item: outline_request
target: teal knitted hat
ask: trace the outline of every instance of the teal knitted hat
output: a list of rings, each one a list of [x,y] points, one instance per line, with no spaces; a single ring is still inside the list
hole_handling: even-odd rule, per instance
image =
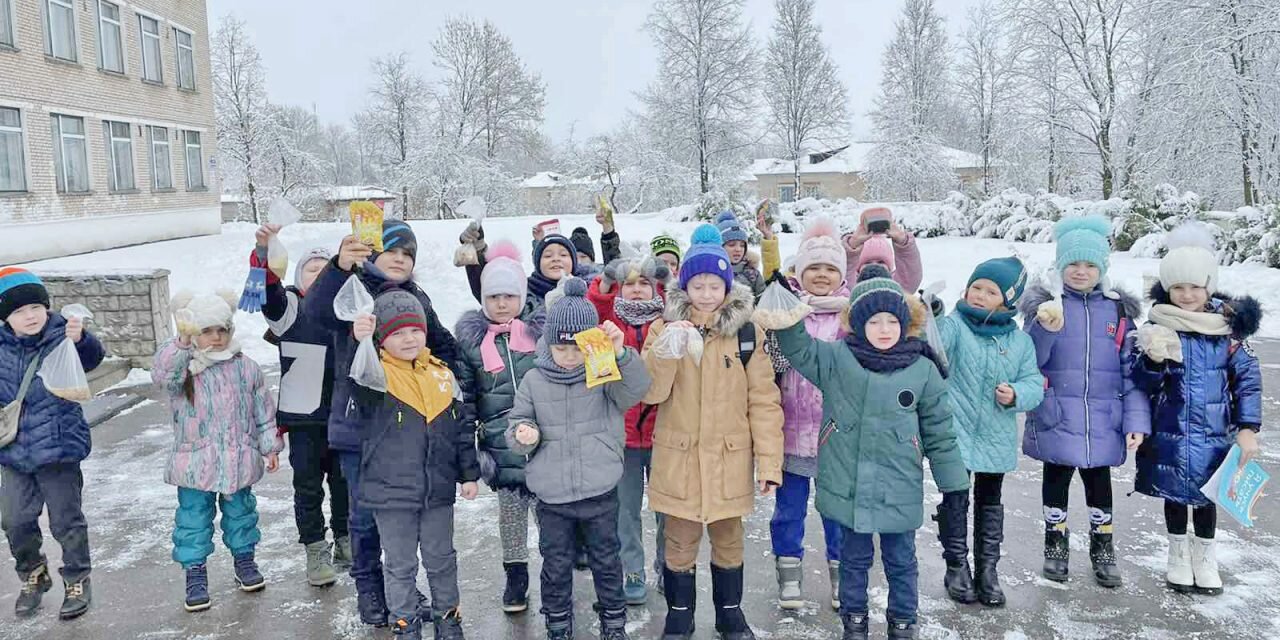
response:
[[[977,280],[984,279],[992,281],[1000,288],[1003,299],[1003,304],[1006,308],[1013,309],[1017,304],[1025,289],[1027,279],[1026,268],[1016,256],[989,260],[980,264],[974,271],[966,286],[970,286]]]
[[[1056,265],[1059,272],[1063,271],[1071,264],[1077,262],[1088,262],[1098,267],[1102,277],[1106,277],[1111,249],[1110,240],[1111,223],[1100,214],[1065,218],[1057,223],[1053,229],[1057,245]]]

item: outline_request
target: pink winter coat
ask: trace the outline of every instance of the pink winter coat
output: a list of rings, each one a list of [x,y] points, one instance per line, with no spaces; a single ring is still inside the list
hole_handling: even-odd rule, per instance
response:
[[[904,243],[892,242],[894,252],[895,268],[891,277],[909,293],[918,291],[922,281],[923,273],[920,253],[915,236],[908,232]],[[847,265],[848,278],[852,281],[856,279],[856,275],[860,262],[862,251],[861,247],[852,248],[853,235],[845,235],[845,246],[848,260]]]
[[[816,386],[807,380],[787,363],[781,375],[780,387],[784,417],[784,453],[789,456],[816,458],[818,454],[818,439],[823,413],[823,396]],[[816,308],[805,320],[805,327],[808,334],[818,340],[829,342],[841,340],[849,333],[841,326],[840,309],[834,308],[820,309]],[[831,298],[848,299],[849,288],[843,287],[832,294]]]

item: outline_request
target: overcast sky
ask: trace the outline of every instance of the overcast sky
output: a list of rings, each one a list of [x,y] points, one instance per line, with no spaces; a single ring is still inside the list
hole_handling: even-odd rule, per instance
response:
[[[657,53],[642,25],[653,4],[651,0],[376,0],[361,3],[339,0],[208,0],[211,30],[229,13],[245,21],[267,68],[269,93],[273,101],[315,108],[323,122],[345,122],[364,105],[372,57],[406,50],[427,79],[439,78],[439,71],[431,65],[431,45],[446,18],[458,14],[491,21],[508,37],[527,66],[541,75],[546,87],[545,133],[556,141],[563,140],[573,126],[578,139],[609,130],[637,103],[633,95],[654,79]],[[901,7],[901,0],[817,0],[816,12],[827,43],[850,93],[855,135],[864,136],[868,127],[865,113],[871,108],[879,78],[879,61]],[[773,0],[746,0],[747,16],[761,46],[766,42],[773,19]],[[960,30],[966,11],[979,0],[937,0],[953,36]]]

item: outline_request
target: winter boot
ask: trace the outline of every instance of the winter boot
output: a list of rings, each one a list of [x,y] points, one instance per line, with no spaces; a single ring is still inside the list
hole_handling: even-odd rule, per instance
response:
[[[889,621],[887,631],[887,637],[891,640],[913,640],[917,637],[916,630],[916,626],[914,623],[899,621]]]
[[[417,613],[419,620],[428,621],[434,620],[434,614],[432,605],[428,597],[419,590],[417,590]]]
[[[755,635],[746,620],[741,608],[744,583],[744,568],[740,566],[732,569],[726,569],[711,564],[713,603],[715,607],[715,627],[722,640],[755,640]]]
[[[1116,558],[1114,550],[1112,534],[1093,531],[1090,537],[1090,556],[1092,563],[1096,582],[1102,587],[1113,588],[1121,586],[1123,581],[1116,565]]]
[[[459,607],[455,607],[434,618],[434,640],[466,640],[462,628],[462,623],[460,611]]]
[[[1209,595],[1220,595],[1223,591],[1223,586],[1219,572],[1215,551],[1215,540],[1211,538],[1203,538],[1195,537],[1190,543],[1191,561],[1195,588],[1198,593]]]
[[[999,582],[997,567],[1001,554],[1001,548],[1004,537],[1003,531],[1004,517],[1003,505],[982,505],[978,507],[974,531],[975,545],[975,588],[977,599],[982,605],[990,607],[1004,607],[1007,601]]]
[[[307,557],[307,575],[308,583],[314,587],[330,586],[337,581],[337,575],[332,560],[332,549],[329,543],[322,540],[305,545]]]
[[[949,597],[956,602],[963,604],[971,604],[977,600],[974,589],[972,572],[969,561],[968,534],[967,518],[969,503],[969,496],[967,492],[951,492],[944,495],[943,500],[939,505],[934,519],[938,525],[938,538],[942,546],[946,569],[944,577],[944,585]]]
[[[70,620],[78,617],[87,612],[92,600],[90,576],[84,576],[79,581],[65,583],[65,591],[64,600],[59,612],[59,619],[64,620]]]
[[[410,620],[398,619],[392,624],[393,636],[400,640],[422,640],[422,634],[423,626],[421,620],[414,618]]]
[[[801,585],[803,575],[802,562],[801,558],[780,556],[775,559],[779,594],[778,598],[779,606],[784,610],[798,610],[803,608],[804,602]]]
[[[630,640],[626,630],[627,613],[625,608],[614,610],[600,610],[599,616],[600,626],[600,640]]]
[[[696,607],[696,573],[692,570],[685,572],[676,572],[664,567],[664,594],[668,609],[666,615],[662,640],[690,640],[694,632],[694,618]]]
[[[1045,532],[1043,576],[1047,579],[1057,582],[1066,582],[1069,578],[1069,531],[1064,523],[1057,525],[1049,525]]]
[[[855,614],[842,614],[843,630],[842,640],[868,640],[869,636],[869,619],[867,613],[859,613]]]
[[[207,610],[212,605],[208,587],[207,569],[205,563],[200,563],[192,566],[186,570],[186,593],[184,609],[189,612],[195,612]]]
[[[829,577],[831,589],[831,595],[830,599],[833,610],[839,611],[840,605],[839,593],[840,589],[840,560],[829,560],[828,565]]]
[[[647,604],[647,588],[644,573],[632,573],[626,575],[623,588],[624,598],[627,604],[633,606],[641,606]]]
[[[574,620],[572,611],[560,613],[545,613],[547,635],[546,633],[547,640],[573,640],[574,636]]]
[[[20,618],[30,617],[36,613],[40,606],[44,594],[52,588],[52,582],[46,564],[40,564],[23,578],[23,586],[15,602],[15,615]]]
[[[348,572],[351,568],[353,564],[353,554],[349,535],[334,538],[333,546],[332,559],[333,568],[338,572]]]
[[[357,607],[362,624],[378,627],[387,627],[389,614],[385,601],[384,588],[381,581],[368,580],[357,583]]]
[[[575,558],[575,569],[578,571],[587,571],[590,567],[589,559],[585,550],[579,549]]]
[[[1173,590],[1182,593],[1190,593],[1195,590],[1196,582],[1194,576],[1192,562],[1191,543],[1188,535],[1169,534],[1169,549],[1166,576],[1166,584]]]
[[[518,613],[526,611],[528,607],[528,595],[529,578],[527,563],[520,562],[516,563],[504,563],[504,568],[506,575],[506,585],[503,597],[503,612],[508,613]]]
[[[235,580],[243,592],[255,592],[265,588],[265,580],[256,563],[253,552],[235,556],[234,563]]]

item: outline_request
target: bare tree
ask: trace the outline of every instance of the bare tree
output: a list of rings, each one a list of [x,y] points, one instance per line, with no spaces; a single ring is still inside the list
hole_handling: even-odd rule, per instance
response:
[[[992,0],[984,0],[981,4],[969,10],[965,31],[961,34],[955,85],[963,105],[973,123],[976,146],[982,160],[982,192],[989,195],[993,187],[993,158],[998,155],[998,139],[1004,132],[1000,129],[1008,124],[1005,119],[1009,112],[1013,82],[1013,66],[1006,34],[996,7]]]
[[[367,181],[360,173],[361,157],[358,137],[342,124],[331,124],[324,127],[320,133],[322,164],[326,172],[324,177],[331,185],[349,185]]]
[[[255,223],[263,223],[264,208],[260,206],[261,190],[269,164],[270,147],[275,140],[274,123],[264,84],[265,72],[259,54],[249,38],[244,22],[228,15],[214,35],[211,48],[215,114],[219,150],[226,160],[223,164],[233,183],[238,185]]]
[[[419,149],[418,145],[422,139],[431,103],[431,94],[425,81],[411,68],[409,56],[404,52],[375,59],[372,64],[374,77],[368,106],[359,120],[363,128],[363,134],[370,137],[374,160],[381,170],[382,177],[401,194],[402,210],[407,218],[413,210],[410,194],[415,182],[413,156]]]
[[[317,204],[319,197],[319,184],[323,179],[325,168],[321,153],[322,146],[319,122],[315,114],[302,107],[272,107],[271,114],[274,125],[272,129],[272,143],[268,156],[270,163],[271,191],[273,196],[281,197],[302,208]]]

